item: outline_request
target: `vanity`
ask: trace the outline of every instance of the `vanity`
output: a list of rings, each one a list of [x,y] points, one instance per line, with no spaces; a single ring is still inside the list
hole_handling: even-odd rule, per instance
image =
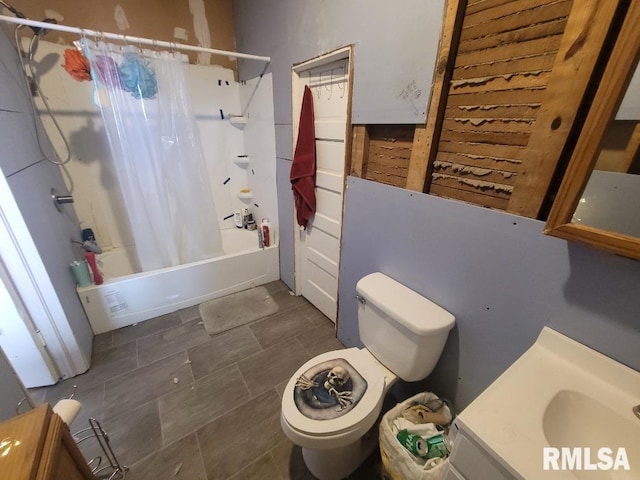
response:
[[[72,437],[67,426],[58,415],[54,413],[48,403],[37,408],[0,423],[0,478],[9,480],[96,480]]]
[[[640,373],[613,360],[545,326],[533,347],[528,350],[459,415],[452,427],[453,448],[446,480],[504,480],[511,479],[588,480],[595,479],[632,480],[640,478],[640,419],[632,409],[640,403]]]

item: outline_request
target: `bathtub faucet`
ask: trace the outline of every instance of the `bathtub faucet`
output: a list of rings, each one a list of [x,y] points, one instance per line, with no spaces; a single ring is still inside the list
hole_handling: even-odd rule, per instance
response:
[[[72,242],[73,243],[81,245],[82,248],[86,251],[88,251],[93,252],[97,254],[101,254],[102,253],[102,249],[98,246],[96,242],[91,240],[86,240],[82,242],[75,240],[71,240]]]

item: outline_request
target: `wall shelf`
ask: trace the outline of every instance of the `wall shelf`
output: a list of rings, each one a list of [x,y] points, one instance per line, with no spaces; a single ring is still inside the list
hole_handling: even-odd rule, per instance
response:
[[[246,156],[242,157],[235,157],[233,160],[235,164],[243,168],[245,168],[249,165],[250,161],[248,157]]]

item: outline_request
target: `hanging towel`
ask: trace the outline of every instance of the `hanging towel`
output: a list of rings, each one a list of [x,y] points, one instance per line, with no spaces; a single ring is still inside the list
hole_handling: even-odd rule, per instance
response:
[[[313,97],[309,87],[305,86],[301,111],[298,135],[290,176],[297,215],[297,223],[305,230],[309,221],[315,212],[316,208],[315,185],[316,163],[315,138],[313,103]]]
[[[75,49],[66,49],[64,52],[64,62],[62,66],[76,81],[91,81],[90,69],[90,65],[88,60],[82,53]]]

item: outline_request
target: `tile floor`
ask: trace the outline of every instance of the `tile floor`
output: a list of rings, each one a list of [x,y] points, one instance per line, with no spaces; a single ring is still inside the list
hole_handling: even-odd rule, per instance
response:
[[[133,480],[169,479],[174,480],[283,480],[314,479],[304,465],[300,448],[294,445],[284,436],[279,423],[281,395],[291,375],[307,360],[320,353],[344,347],[335,337],[334,324],[303,298],[291,295],[284,283],[279,281],[265,285],[280,307],[276,314],[214,336],[209,336],[202,325],[196,306],[95,337],[92,367],[87,373],[46,388],[31,390],[35,401],[52,403],[69,396],[76,384],[76,397],[84,406],[72,427],[73,432],[85,426],[90,416],[101,420],[121,463],[130,466],[131,470],[127,478]],[[379,455],[376,451],[350,479],[380,479]],[[95,453],[94,445],[85,444],[81,448],[89,459]]]

